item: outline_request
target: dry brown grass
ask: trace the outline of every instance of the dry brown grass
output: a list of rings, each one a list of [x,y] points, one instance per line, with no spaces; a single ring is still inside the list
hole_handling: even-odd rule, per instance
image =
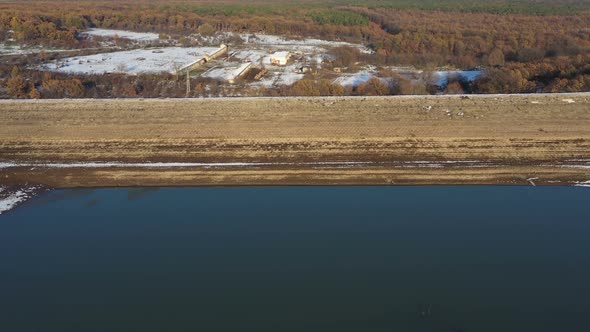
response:
[[[87,161],[282,162],[337,161],[391,162],[407,160],[470,160],[489,161],[513,167],[512,171],[487,170],[487,176],[473,170],[451,170],[456,173],[445,183],[493,183],[511,183],[542,170],[537,167],[544,163],[559,163],[571,159],[590,159],[590,94],[564,95],[471,96],[467,99],[452,97],[296,98],[170,100],[87,100],[26,102],[0,101],[0,161],[71,162]],[[450,170],[429,170],[425,178],[416,170],[382,169],[390,175],[381,175],[363,170],[316,170],[294,165],[288,169],[275,170],[283,175],[273,175],[271,169],[259,170],[244,177],[235,170],[186,171],[175,173],[171,171],[120,170],[84,172],[94,174],[96,181],[87,179],[94,187],[108,178],[107,185],[148,185],[150,176],[159,179],[154,185],[227,184],[288,184],[435,183]],[[590,178],[587,170],[557,171],[562,180]],[[11,179],[22,179],[26,176],[12,172]],[[170,179],[177,176],[185,180],[176,183]],[[256,174],[265,176],[264,181],[256,180]],[[81,177],[80,171],[72,171],[75,177]],[[52,180],[51,185],[59,185],[60,181]]]

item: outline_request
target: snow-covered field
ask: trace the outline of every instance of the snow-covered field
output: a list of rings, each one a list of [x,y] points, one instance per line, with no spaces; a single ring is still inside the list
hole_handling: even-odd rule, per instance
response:
[[[343,46],[357,48],[364,53],[372,53],[372,51],[363,45],[350,43],[346,42],[315,39],[290,39],[285,37],[270,35],[265,35],[241,34],[240,36],[243,40],[245,45],[254,45],[267,46],[273,48],[279,48],[291,51],[308,52],[314,52],[319,50],[319,48],[323,49],[328,48],[341,47]]]
[[[175,47],[164,47],[166,48],[143,49],[99,54],[86,56],[66,58],[60,61],[48,63],[41,66],[42,70],[67,73],[88,74],[122,73],[131,74],[149,73],[174,72],[189,63],[193,62],[206,55],[214,52],[219,48],[211,47],[193,47],[189,48]]]
[[[135,32],[122,30],[100,29],[96,28],[92,28],[84,33],[90,36],[94,36],[106,38],[114,38],[117,36],[122,39],[126,39],[139,42],[148,42],[155,41],[159,40],[159,35],[155,33],[145,33]]]

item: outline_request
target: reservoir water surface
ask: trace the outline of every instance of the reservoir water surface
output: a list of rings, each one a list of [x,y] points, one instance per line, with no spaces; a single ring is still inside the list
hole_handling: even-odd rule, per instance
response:
[[[0,217],[0,331],[465,331],[590,331],[590,188],[560,187],[262,187],[258,188],[177,188],[70,190],[49,192]]]

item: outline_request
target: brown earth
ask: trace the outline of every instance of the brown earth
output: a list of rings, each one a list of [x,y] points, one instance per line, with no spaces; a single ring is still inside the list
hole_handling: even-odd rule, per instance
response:
[[[590,93],[561,95],[468,96],[365,97],[349,98],[255,98],[209,99],[0,101],[0,163],[144,162],[263,162],[273,164],[257,167],[176,168],[146,169],[137,167],[56,169],[39,167],[15,167],[0,169],[0,184],[31,182],[60,187],[203,185],[254,185],[461,184],[529,184],[534,176],[536,184],[560,184],[590,180],[590,168],[561,168],[555,166],[584,164],[581,160],[590,160]],[[319,165],[318,162],[367,162],[362,165]],[[473,161],[465,164],[440,163],[449,161]],[[416,161],[430,162],[422,164],[403,163]]]

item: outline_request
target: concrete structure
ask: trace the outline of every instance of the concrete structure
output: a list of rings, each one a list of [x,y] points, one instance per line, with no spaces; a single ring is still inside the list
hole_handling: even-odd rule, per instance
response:
[[[252,63],[248,62],[243,64],[235,70],[232,74],[233,78],[232,76],[228,81],[230,84],[234,84],[236,80],[237,79],[242,77],[245,76],[252,67]]]
[[[224,44],[221,44],[219,49],[217,50],[213,53],[209,55],[206,55],[204,58],[205,63],[211,60],[215,59],[224,55],[228,53],[228,46]]]
[[[184,66],[178,70],[178,73],[189,72],[208,62],[224,55],[227,54],[228,50],[228,46],[224,44],[221,44],[219,48],[214,52],[211,54],[207,54],[201,58],[195,61]]]
[[[284,52],[276,52],[270,56],[270,62],[272,65],[281,66],[286,66],[291,54],[287,51],[282,51]]]

